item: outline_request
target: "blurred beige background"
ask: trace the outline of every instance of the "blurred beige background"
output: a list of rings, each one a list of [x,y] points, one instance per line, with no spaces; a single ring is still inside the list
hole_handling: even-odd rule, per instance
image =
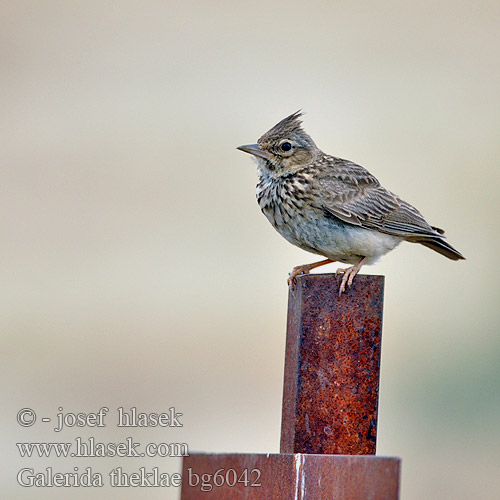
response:
[[[498,253],[500,140],[500,5],[498,1],[344,2],[193,2],[145,1],[1,1],[0,117],[1,309],[1,489],[4,499],[175,499],[180,489],[21,488],[15,480],[20,467],[70,472],[90,466],[104,475],[117,465],[132,473],[143,466],[170,473],[180,469],[179,459],[21,459],[15,442],[71,441],[77,436],[94,436],[98,441],[186,442],[193,451],[278,452],[287,295],[286,276],[291,267],[315,259],[282,239],[261,214],[255,200],[256,173],[253,161],[234,147],[253,141],[280,119],[302,107],[305,128],[325,151],[364,164],[389,188],[417,206],[432,224],[445,228],[450,242],[469,258],[464,263],[451,262],[421,246],[405,244],[365,272],[387,275],[378,443],[378,454],[403,457],[401,499],[497,500],[500,489],[500,365]],[[39,422],[26,430],[15,423],[16,412],[25,406],[53,419],[60,406],[69,412],[96,412],[104,405],[112,412],[105,429],[51,431],[51,425]],[[119,430],[113,424],[117,406],[152,412],[174,407],[183,414],[183,429]]]

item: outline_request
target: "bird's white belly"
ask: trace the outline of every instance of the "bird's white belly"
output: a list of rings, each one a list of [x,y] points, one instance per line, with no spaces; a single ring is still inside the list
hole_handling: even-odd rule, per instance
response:
[[[291,243],[303,249],[326,257],[332,260],[355,264],[359,261],[360,257],[366,257],[365,264],[371,264],[393,249],[401,242],[402,238],[346,224],[322,217],[304,220],[301,216],[279,226],[275,226],[279,233]]]

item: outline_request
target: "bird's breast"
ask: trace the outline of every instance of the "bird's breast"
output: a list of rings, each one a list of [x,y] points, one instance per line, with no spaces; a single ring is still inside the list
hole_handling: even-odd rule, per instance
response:
[[[370,260],[374,261],[395,247],[402,239],[348,224],[333,216],[327,214],[315,201],[321,198],[314,195],[307,177],[290,176],[278,179],[262,176],[257,186],[257,199],[261,210],[276,230],[291,243],[307,251],[328,257],[334,260],[354,263],[358,262],[360,256],[366,256]]]
[[[278,232],[291,243],[310,252],[318,253],[316,246],[316,239],[320,238],[320,234],[324,233],[324,229],[314,228],[321,220],[321,210],[315,206],[307,176],[298,176],[286,176],[278,179],[265,176],[261,177],[257,186],[257,200],[262,211],[269,221]]]
[[[296,220],[305,212],[309,212],[312,207],[312,198],[307,189],[307,183],[295,177],[274,178],[269,176],[261,177],[257,186],[257,200],[262,211],[274,227],[279,231],[283,226],[287,226],[291,224]]]

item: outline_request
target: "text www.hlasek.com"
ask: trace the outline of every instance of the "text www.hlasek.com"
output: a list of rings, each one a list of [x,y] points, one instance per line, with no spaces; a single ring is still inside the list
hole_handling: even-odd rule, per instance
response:
[[[141,451],[141,443],[133,441],[131,437],[120,443],[106,443],[96,442],[95,438],[91,437],[85,440],[77,436],[74,442],[38,443],[16,443],[19,453],[21,457],[48,457],[52,456],[63,457],[156,457],[183,457],[189,455],[187,443],[147,443]]]

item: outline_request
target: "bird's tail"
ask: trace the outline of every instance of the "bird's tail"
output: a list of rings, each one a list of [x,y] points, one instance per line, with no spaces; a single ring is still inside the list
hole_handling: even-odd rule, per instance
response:
[[[455,260],[464,260],[465,258],[462,254],[445,241],[442,239],[435,238],[431,239],[421,240],[417,242],[441,254],[450,259]]]

